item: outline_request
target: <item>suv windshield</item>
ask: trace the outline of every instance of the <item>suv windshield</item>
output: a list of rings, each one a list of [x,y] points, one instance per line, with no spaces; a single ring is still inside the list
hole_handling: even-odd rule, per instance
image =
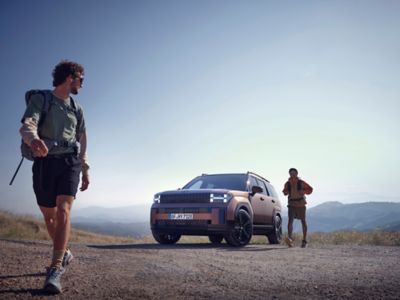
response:
[[[235,190],[246,191],[247,181],[247,174],[224,174],[222,175],[204,175],[196,178],[183,187],[183,189],[193,190],[196,189],[222,189]]]

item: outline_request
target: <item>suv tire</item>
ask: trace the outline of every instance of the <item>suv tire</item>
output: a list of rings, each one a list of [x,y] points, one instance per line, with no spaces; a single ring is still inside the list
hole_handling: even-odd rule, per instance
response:
[[[282,220],[280,216],[279,215],[275,215],[274,222],[274,228],[272,232],[267,235],[268,240],[270,244],[280,244],[280,243],[282,239]]]
[[[250,241],[252,236],[253,230],[253,226],[252,219],[248,212],[244,209],[240,209],[237,214],[232,229],[225,235],[225,239],[229,245],[237,247],[243,246],[247,245]]]
[[[211,243],[214,244],[219,244],[221,243],[223,239],[223,235],[210,235],[208,236]]]
[[[174,244],[180,239],[181,235],[177,234],[162,234],[155,231],[152,231],[153,236],[156,241],[161,244]]]

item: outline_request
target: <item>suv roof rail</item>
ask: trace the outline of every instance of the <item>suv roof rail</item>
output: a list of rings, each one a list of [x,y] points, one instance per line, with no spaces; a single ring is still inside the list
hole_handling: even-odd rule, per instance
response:
[[[209,174],[206,173],[202,173],[201,176],[205,176]]]
[[[255,175],[256,176],[268,182],[269,184],[270,182],[270,181],[263,177],[253,172],[248,171],[247,174]]]

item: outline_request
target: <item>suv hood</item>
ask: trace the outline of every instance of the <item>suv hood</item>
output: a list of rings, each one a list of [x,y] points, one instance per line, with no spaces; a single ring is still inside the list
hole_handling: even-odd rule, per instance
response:
[[[196,190],[181,190],[167,191],[157,194],[159,198],[159,203],[210,203],[210,194],[227,194],[229,193],[235,196],[239,195],[244,197],[248,197],[248,192],[238,191],[233,191],[225,189],[200,189]]]
[[[197,189],[193,190],[175,190],[165,191],[157,194],[161,195],[165,195],[182,194],[202,194],[221,193],[225,193],[232,192],[232,191],[225,189]]]

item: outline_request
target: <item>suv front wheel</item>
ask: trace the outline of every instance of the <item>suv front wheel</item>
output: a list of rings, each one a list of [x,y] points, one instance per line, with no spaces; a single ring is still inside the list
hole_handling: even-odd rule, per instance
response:
[[[246,210],[240,209],[235,219],[234,225],[232,229],[225,235],[225,239],[229,245],[238,247],[240,246],[244,246],[250,242],[252,236],[253,230],[252,218]]]
[[[152,231],[153,236],[156,241],[161,244],[174,244],[180,239],[181,235],[177,234],[162,234],[155,231]]]

